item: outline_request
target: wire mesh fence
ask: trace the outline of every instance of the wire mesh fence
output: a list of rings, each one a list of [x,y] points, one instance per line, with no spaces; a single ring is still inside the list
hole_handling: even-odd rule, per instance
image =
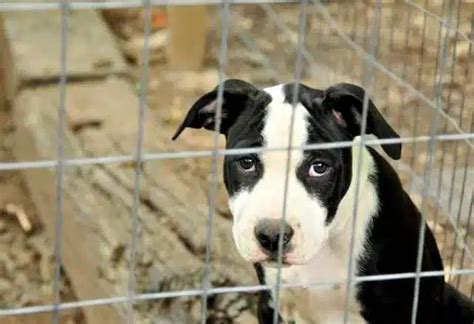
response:
[[[280,291],[299,286],[281,282],[281,265],[277,272],[276,285],[231,285],[224,283],[218,288],[212,282],[213,226],[216,215],[219,177],[219,161],[223,156],[284,151],[288,153],[287,175],[291,153],[303,150],[320,150],[353,146],[354,142],[338,142],[286,147],[223,149],[219,144],[219,121],[213,134],[211,150],[151,151],[146,148],[145,126],[150,75],[149,58],[149,42],[151,35],[151,12],[154,7],[177,5],[215,5],[215,14],[210,32],[213,43],[209,49],[217,67],[219,84],[229,77],[246,79],[258,85],[269,86],[276,83],[294,81],[293,107],[297,105],[298,81],[323,89],[338,82],[352,82],[362,85],[367,91],[360,133],[366,134],[368,96],[374,98],[386,118],[401,135],[401,139],[374,139],[363,137],[358,146],[375,146],[392,143],[402,143],[404,147],[403,159],[394,164],[405,186],[434,233],[444,261],[445,271],[421,272],[421,257],[426,227],[421,225],[416,272],[368,276],[357,276],[352,253],[347,271],[347,281],[315,282],[306,287],[336,286],[344,283],[348,292],[358,283],[374,281],[416,278],[411,323],[416,323],[420,277],[443,276],[473,300],[474,274],[472,248],[473,223],[472,216],[474,170],[472,166],[474,81],[472,77],[474,29],[474,5],[469,1],[325,1],[218,1],[202,0],[176,1],[125,1],[0,2],[0,13],[57,10],[61,12],[61,52],[59,88],[59,108],[57,114],[56,158],[34,161],[7,161],[0,163],[0,171],[56,168],[55,261],[52,301],[41,305],[1,308],[0,316],[53,312],[52,322],[58,323],[61,310],[118,304],[127,305],[123,320],[129,323],[137,322],[134,312],[142,301],[154,302],[176,298],[200,298],[200,316],[202,324],[209,320],[212,296],[229,293],[249,294],[264,290],[275,290],[275,308],[280,308]],[[67,126],[68,17],[75,10],[117,9],[118,8],[141,8],[144,13],[143,39],[135,149],[129,154],[71,158],[64,151],[64,130]],[[69,168],[83,168],[133,162],[133,196],[130,221],[130,241],[126,248],[128,267],[126,291],[121,295],[69,302],[61,301],[60,294],[63,234],[63,177]],[[144,215],[140,207],[144,164],[198,158],[210,159],[206,237],[202,254],[204,265],[197,288],[166,289],[146,292],[138,288],[140,280],[136,265],[141,262],[140,233]],[[255,60],[243,65],[240,57],[231,55],[244,47]],[[286,218],[287,176],[282,204],[282,220]],[[221,115],[223,88],[218,89],[217,116]],[[357,223],[358,199],[355,199],[352,234]],[[348,300],[345,301],[344,323],[348,320]],[[358,183],[361,169],[359,164],[354,180]],[[281,261],[282,240],[280,235],[279,265]],[[354,244],[354,234],[351,240],[351,252]],[[276,312],[272,322],[279,320]],[[293,127],[293,115],[289,123]]]

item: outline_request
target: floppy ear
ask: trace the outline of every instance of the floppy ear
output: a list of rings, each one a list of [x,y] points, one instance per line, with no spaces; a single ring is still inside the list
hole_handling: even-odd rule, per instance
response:
[[[179,137],[183,130],[188,127],[197,129],[202,128],[213,131],[215,127],[217,107],[217,100],[219,87],[223,86],[220,133],[226,135],[229,129],[243,109],[248,105],[248,101],[255,97],[259,90],[251,84],[241,80],[233,79],[229,79],[222,84],[217,86],[210,92],[204,95],[195,102],[189,111],[182,123],[178,128],[172,138],[174,140]]]
[[[355,137],[361,134],[361,125],[363,110],[363,105],[365,93],[364,89],[356,85],[345,83],[341,83],[336,85],[332,86],[325,90],[324,95],[322,99],[318,99],[318,103],[325,108],[332,109],[338,123],[347,129],[349,133]],[[399,138],[399,136],[387,122],[380,113],[369,97],[368,99],[368,105],[366,131],[367,134],[372,134],[381,139],[394,138]],[[381,146],[387,154],[392,158],[396,160],[400,159],[401,155],[401,143],[394,144],[385,144]]]

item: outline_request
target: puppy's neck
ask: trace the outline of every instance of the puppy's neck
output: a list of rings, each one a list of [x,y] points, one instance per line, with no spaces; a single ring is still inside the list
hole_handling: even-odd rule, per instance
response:
[[[360,147],[357,137],[352,148],[352,177],[350,185],[345,195],[339,205],[333,222],[330,226],[328,243],[330,247],[346,249],[350,244],[354,226],[355,224],[354,243],[354,252],[357,257],[362,251],[371,222],[377,213],[379,206],[379,199],[374,182],[376,175],[376,169],[374,160],[371,154],[365,146]],[[354,217],[356,221],[354,225]]]

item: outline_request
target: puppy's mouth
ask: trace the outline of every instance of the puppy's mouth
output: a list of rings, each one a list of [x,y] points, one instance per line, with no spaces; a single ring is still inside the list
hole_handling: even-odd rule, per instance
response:
[[[273,268],[279,268],[277,267],[287,268],[291,266],[292,264],[287,262],[284,257],[283,259],[282,257],[281,264],[279,264],[277,257],[270,257],[261,262],[263,266]]]

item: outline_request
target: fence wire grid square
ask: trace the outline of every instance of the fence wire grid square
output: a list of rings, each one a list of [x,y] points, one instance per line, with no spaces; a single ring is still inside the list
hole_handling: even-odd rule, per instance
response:
[[[281,266],[277,274],[276,286],[267,285],[214,287],[211,283],[211,269],[213,229],[219,178],[218,163],[223,156],[272,151],[284,151],[288,153],[282,221],[286,216],[286,199],[288,191],[289,160],[292,152],[299,150],[317,150],[352,146],[354,142],[342,142],[292,147],[221,149],[219,145],[219,121],[213,136],[213,149],[172,152],[149,152],[144,149],[144,124],[146,119],[148,86],[150,76],[149,61],[152,9],[161,6],[209,5],[215,7],[214,33],[219,43],[216,52],[219,83],[239,72],[229,61],[230,41],[236,41],[261,59],[259,69],[266,71],[266,84],[295,81],[293,105],[297,105],[298,82],[324,85],[352,81],[366,88],[367,96],[381,103],[382,113],[402,136],[398,139],[374,139],[362,136],[358,145],[377,146],[382,144],[399,143],[405,144],[403,160],[393,164],[399,173],[405,174],[404,187],[414,199],[435,234],[439,226],[447,229],[436,238],[443,257],[445,271],[421,272],[421,256],[426,228],[421,225],[416,272],[373,276],[356,276],[354,266],[354,236],[351,240],[351,256],[346,280],[342,282],[314,282],[309,287],[344,285],[349,292],[359,282],[415,278],[412,323],[416,323],[419,284],[422,277],[443,276],[472,299],[474,293],[472,241],[473,172],[472,151],[474,142],[473,117],[474,82],[472,78],[474,29],[474,4],[470,1],[391,1],[377,0],[360,2],[354,1],[198,0],[123,0],[105,1],[0,1],[0,13],[55,10],[61,13],[61,49],[56,158],[49,160],[0,162],[0,171],[56,168],[56,214],[54,250],[55,266],[53,285],[53,299],[50,304],[0,309],[0,317],[7,316],[52,312],[52,323],[59,323],[62,310],[117,304],[126,304],[124,319],[127,323],[134,323],[134,305],[139,302],[178,298],[201,298],[201,324],[208,320],[208,301],[210,296],[228,293],[253,293],[264,290],[275,290],[275,308],[279,309],[281,290],[299,286],[281,282]],[[75,10],[96,10],[142,8],[144,14],[143,39],[135,154],[84,158],[67,158],[64,152],[64,132],[67,108],[68,34],[69,14]],[[131,221],[131,238],[129,248],[129,273],[126,295],[69,302],[61,302],[60,292],[63,234],[63,176],[68,167],[135,162],[134,184]],[[207,231],[201,288],[143,293],[137,291],[136,269],[140,222],[140,189],[144,162],[208,157],[211,161]],[[246,8],[259,11],[267,29],[278,33],[279,42],[290,44],[276,56],[261,48],[249,29],[242,28],[234,18],[245,13]],[[294,17],[291,21],[280,17],[280,6],[293,9]],[[368,100],[364,100],[361,134],[365,135]],[[220,121],[223,89],[219,86],[217,116]],[[361,167],[360,162],[355,177],[357,198]],[[352,223],[354,233],[358,207],[356,198]],[[344,323],[348,320],[348,300],[345,300]],[[290,144],[293,131],[293,117],[290,122]],[[334,47],[338,47],[337,59],[332,55]],[[280,238],[279,261],[280,265],[282,242]]]

